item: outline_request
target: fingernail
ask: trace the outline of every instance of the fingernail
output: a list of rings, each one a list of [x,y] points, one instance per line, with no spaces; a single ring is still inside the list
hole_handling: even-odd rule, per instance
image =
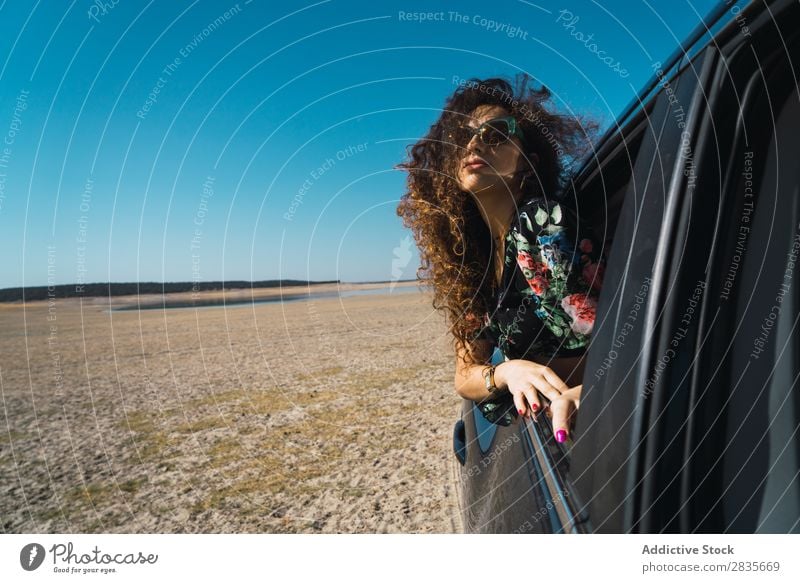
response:
[[[566,441],[567,435],[566,431],[562,429],[556,432],[556,441],[560,443],[562,443]]]
[[[524,410],[522,409],[518,409],[518,413],[521,415],[525,414],[524,413]]]
[[[534,403],[532,406],[533,411],[537,411],[539,409],[539,405]]]

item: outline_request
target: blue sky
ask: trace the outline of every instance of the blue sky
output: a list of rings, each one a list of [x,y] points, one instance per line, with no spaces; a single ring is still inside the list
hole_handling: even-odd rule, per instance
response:
[[[425,133],[459,79],[528,72],[552,90],[561,109],[589,113],[608,125],[652,75],[651,62],[665,59],[716,2],[710,0],[426,2],[354,2],[341,0],[292,2],[117,1],[29,2],[7,0],[0,5],[0,242],[7,251],[0,267],[0,287],[88,282],[296,279],[358,281],[414,278],[419,256],[394,209],[404,190],[404,174],[391,168],[405,157],[405,147]],[[588,36],[619,65],[609,67],[576,36]]]

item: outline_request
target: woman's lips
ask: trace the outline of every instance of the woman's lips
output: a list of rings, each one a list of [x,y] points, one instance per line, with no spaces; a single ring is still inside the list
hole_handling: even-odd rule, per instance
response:
[[[486,162],[478,160],[464,164],[464,169],[468,171],[471,171],[487,166]]]

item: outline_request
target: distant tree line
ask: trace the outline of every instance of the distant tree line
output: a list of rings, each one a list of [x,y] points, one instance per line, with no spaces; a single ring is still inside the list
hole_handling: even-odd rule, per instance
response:
[[[252,282],[246,281],[176,282],[146,282],[67,284],[51,286],[19,287],[0,289],[0,302],[15,302],[23,300],[23,289],[25,301],[45,300],[51,298],[88,297],[103,297],[145,294],[163,294],[183,292],[243,289],[317,285],[333,283],[340,283],[340,280],[322,281],[286,280],[265,280]]]

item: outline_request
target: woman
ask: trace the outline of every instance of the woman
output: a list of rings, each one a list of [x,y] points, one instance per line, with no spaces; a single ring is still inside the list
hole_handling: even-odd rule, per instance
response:
[[[508,390],[519,414],[536,420],[543,410],[552,418],[554,435],[560,443],[569,438],[579,406],[585,352],[593,328],[595,308],[604,269],[602,248],[567,202],[556,197],[568,179],[567,158],[575,160],[597,126],[572,116],[560,116],[546,107],[551,93],[544,87],[538,90],[528,87],[528,75],[518,75],[515,88],[503,78],[473,79],[460,84],[425,137],[410,148],[409,160],[397,166],[408,172],[408,189],[396,210],[413,233],[421,255],[420,279],[433,283],[434,308],[447,310],[456,356],[455,390],[462,397],[487,404]],[[506,360],[495,366],[488,365],[495,345],[500,348]]]

